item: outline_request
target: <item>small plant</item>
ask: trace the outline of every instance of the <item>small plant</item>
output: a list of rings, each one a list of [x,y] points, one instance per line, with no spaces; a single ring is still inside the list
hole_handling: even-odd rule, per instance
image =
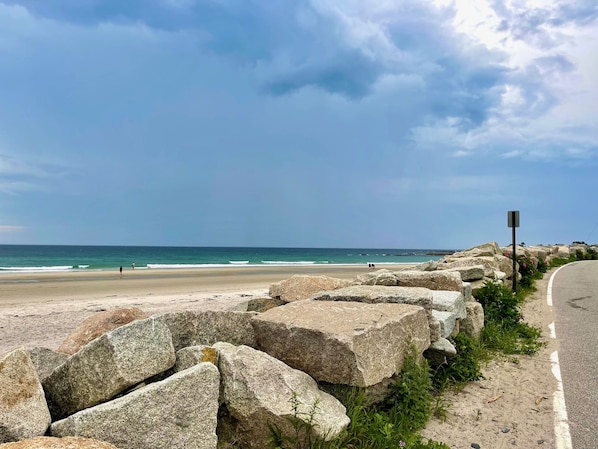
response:
[[[513,327],[521,318],[519,307],[522,302],[521,296],[514,296],[510,290],[506,287],[493,282],[487,282],[479,291],[476,295],[476,299],[481,303],[484,309],[485,326],[491,323],[500,323],[506,327]]]
[[[573,255],[568,258],[553,258],[550,263],[549,268],[554,268],[576,261],[576,259]]]
[[[432,382],[429,369],[428,364],[425,360],[418,365],[416,351],[412,349],[406,358],[403,365],[399,379],[390,386],[391,394],[386,400],[383,407],[387,409],[391,417],[400,417],[398,428],[399,432],[407,433],[416,431],[423,428],[431,415],[430,405],[432,402]]]
[[[542,335],[540,328],[531,326],[523,321],[523,316],[520,311],[520,307],[529,291],[534,289],[533,285],[515,295],[506,287],[488,281],[476,296],[484,308],[485,318],[485,325],[482,331],[482,342],[486,348],[501,351],[507,354],[535,354],[545,343],[540,340]]]
[[[271,447],[282,449],[302,448],[311,449],[450,449],[447,445],[431,440],[424,441],[419,433],[431,415],[433,398],[430,371],[426,360],[418,364],[419,356],[413,347],[405,360],[400,374],[390,388],[392,393],[385,402],[375,405],[365,405],[365,395],[363,390],[355,388],[346,392],[342,400],[346,407],[350,422],[348,428],[338,438],[328,441],[312,438],[307,446],[292,446],[297,444],[294,438],[288,438],[274,427]]]
[[[270,435],[270,446],[276,449],[316,449],[332,447],[322,438],[314,434],[315,421],[315,417],[318,411],[319,399],[315,400],[307,412],[301,412],[300,408],[302,404],[298,397],[297,393],[293,391],[290,400],[292,411],[292,416],[288,420],[293,430],[292,435],[286,435],[278,425],[269,423]]]
[[[436,394],[434,398],[434,402],[432,406],[432,415],[436,418],[442,421],[446,421],[449,410],[452,404],[445,400],[441,392],[440,394]]]
[[[483,378],[480,362],[488,359],[487,353],[479,342],[463,333],[460,333],[452,338],[458,354],[446,364],[438,367],[434,373],[433,380],[435,388],[439,391],[452,387],[459,387],[469,382],[479,380]]]

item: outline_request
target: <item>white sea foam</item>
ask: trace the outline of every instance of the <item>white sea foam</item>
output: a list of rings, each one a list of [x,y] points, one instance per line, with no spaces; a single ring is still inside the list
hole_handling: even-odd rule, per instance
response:
[[[230,259],[229,264],[240,265],[244,265],[249,263],[249,261],[235,261],[231,260]]]
[[[79,270],[80,269],[84,269],[89,268],[89,265],[78,265]]]
[[[147,266],[148,269],[174,269],[195,268],[199,268],[207,266],[204,264],[154,264],[148,263]]]
[[[286,265],[307,265],[314,264],[317,262],[313,261],[261,261],[261,263],[265,264]]]
[[[216,268],[231,267],[231,264],[157,264],[147,263],[147,269],[183,269],[204,268]]]
[[[0,267],[0,271],[21,272],[35,272],[58,271],[69,271],[73,269],[73,266],[51,266],[29,267]]]

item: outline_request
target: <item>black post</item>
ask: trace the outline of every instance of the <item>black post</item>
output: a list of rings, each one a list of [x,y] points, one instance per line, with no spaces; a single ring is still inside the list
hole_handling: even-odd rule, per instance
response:
[[[512,224],[513,222],[512,230],[512,234],[513,254],[512,252],[513,262],[512,261],[513,268],[512,289],[515,294],[517,293],[517,281],[518,273],[516,267],[517,262],[516,261],[516,240],[515,211],[512,211]]]
[[[508,220],[508,226],[512,228],[512,241],[513,249],[512,256],[513,260],[512,264],[513,268],[512,285],[512,290],[515,295],[517,291],[517,277],[518,273],[516,267],[517,263],[516,254],[516,227],[519,227],[519,211],[508,211],[507,216]]]

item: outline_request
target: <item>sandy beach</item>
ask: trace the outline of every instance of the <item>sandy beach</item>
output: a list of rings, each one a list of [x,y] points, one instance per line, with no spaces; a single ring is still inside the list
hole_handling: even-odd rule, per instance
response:
[[[291,267],[246,267],[219,269],[167,270],[125,270],[121,280],[117,271],[27,274],[3,273],[0,277],[0,355],[18,347],[42,346],[55,350],[70,332],[84,319],[96,312],[113,308],[137,306],[149,314],[178,310],[231,310],[251,298],[267,295],[269,285],[297,274],[324,275],[348,279],[369,271],[367,266],[295,266]],[[423,436],[447,443],[451,448],[470,448],[473,442],[484,448],[524,447],[529,448],[554,448],[552,396],[557,384],[551,373],[550,354],[559,347],[557,341],[550,339],[548,325],[555,320],[553,313],[546,303],[545,294],[550,273],[537,283],[538,290],[522,309],[527,322],[542,328],[548,344],[536,356],[517,356],[494,361],[483,370],[485,379],[470,384],[461,391],[447,393],[443,400],[447,406],[446,420],[433,419],[424,431]],[[383,268],[395,269],[399,267],[390,265]]]
[[[122,280],[118,271],[19,273],[0,273],[0,355],[21,346],[28,348],[38,346],[56,349],[68,334],[82,321],[95,312],[121,307],[138,307],[150,314],[179,310],[227,310],[235,308],[250,297],[266,296],[270,284],[289,278],[294,274],[324,275],[346,279],[351,279],[370,270],[367,266],[343,265],[315,265],[311,266],[230,267],[218,268],[147,270],[124,270]],[[395,269],[406,265],[384,265],[385,268]]]

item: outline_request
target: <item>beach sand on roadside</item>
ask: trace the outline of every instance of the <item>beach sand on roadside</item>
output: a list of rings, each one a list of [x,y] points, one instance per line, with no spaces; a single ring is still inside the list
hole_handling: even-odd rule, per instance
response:
[[[522,313],[529,324],[541,328],[543,337],[547,344],[535,356],[519,355],[500,358],[490,362],[482,371],[485,379],[470,383],[461,390],[445,392],[443,400],[447,406],[445,419],[433,418],[422,433],[424,437],[440,441],[455,449],[469,449],[472,443],[477,443],[482,449],[523,448],[552,449],[556,447],[554,429],[553,394],[558,386],[552,372],[551,355],[558,347],[558,342],[550,337],[549,324],[555,321],[553,309],[546,304],[546,293],[551,271],[542,280],[536,281],[537,290],[522,307]]]

